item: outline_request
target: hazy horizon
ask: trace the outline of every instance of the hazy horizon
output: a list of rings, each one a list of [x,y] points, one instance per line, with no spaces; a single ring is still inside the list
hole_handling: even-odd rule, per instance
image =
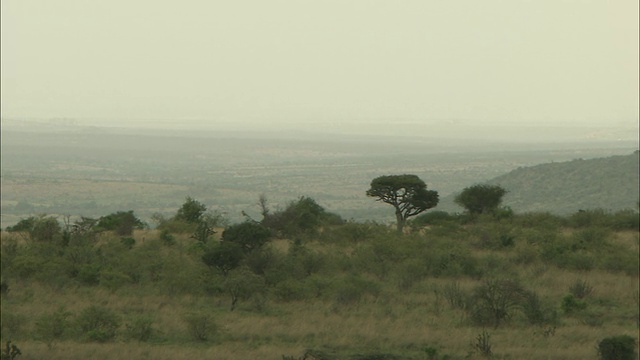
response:
[[[454,136],[462,127],[467,134],[488,137],[505,128],[504,136],[543,137],[551,129],[565,129],[586,138],[609,128],[632,139],[638,126],[638,3],[634,1],[544,1],[528,2],[495,0],[447,2],[415,1],[392,3],[377,1],[247,1],[215,3],[191,1],[177,5],[156,2],[23,0],[2,2],[1,114],[3,119],[71,119],[79,124],[104,126],[221,128],[355,132],[387,132],[394,135],[433,131],[434,136]]]

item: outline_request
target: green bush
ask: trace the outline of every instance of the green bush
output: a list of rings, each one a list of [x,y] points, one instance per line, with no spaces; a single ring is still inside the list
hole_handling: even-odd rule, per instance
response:
[[[636,359],[636,354],[635,349],[636,341],[633,337],[626,335],[615,336],[606,338],[601,341],[598,346],[598,354],[601,360],[632,360]]]
[[[335,300],[338,304],[345,305],[351,305],[360,302],[365,296],[378,296],[380,292],[380,286],[376,283],[372,281],[364,279],[360,277],[352,275],[342,280],[335,289]]]
[[[303,283],[297,280],[292,279],[288,279],[275,285],[273,289],[273,293],[278,300],[287,302],[290,301],[294,301],[303,300],[307,294],[307,290]]]
[[[565,314],[572,314],[580,311],[586,309],[587,305],[585,301],[577,299],[571,294],[567,294],[562,300],[561,307]]]
[[[89,341],[104,342],[110,341],[114,339],[116,335],[116,332],[120,325],[120,321],[117,315],[111,310],[107,308],[95,305],[93,305],[83,310],[76,320],[79,328],[84,337]]]
[[[212,336],[216,335],[218,328],[210,314],[203,312],[192,312],[184,315],[184,320],[187,327],[187,331],[193,340],[204,342],[210,340]]]
[[[19,338],[24,334],[24,330],[28,325],[28,318],[21,314],[16,313],[12,311],[7,311],[4,307],[2,310],[2,315],[0,320],[1,328],[0,334],[3,339],[12,338]]]
[[[527,293],[518,282],[511,280],[488,280],[481,285],[475,288],[471,297],[469,310],[471,319],[476,325],[485,326],[492,326],[496,327],[512,318],[516,312],[521,311],[523,303],[527,301]]]
[[[153,327],[154,319],[149,316],[137,316],[131,318],[127,324],[125,325],[127,338],[135,340],[142,342],[145,342],[149,340],[153,334]]]
[[[61,306],[58,310],[50,314],[46,314],[39,317],[35,324],[35,334],[38,339],[44,341],[50,348],[54,341],[62,339],[69,330],[71,324],[69,318],[73,315],[62,307]]]

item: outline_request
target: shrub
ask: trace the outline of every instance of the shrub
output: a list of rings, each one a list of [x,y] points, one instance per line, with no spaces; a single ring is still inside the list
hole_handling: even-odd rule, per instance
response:
[[[462,290],[457,282],[453,282],[448,284],[444,286],[443,291],[443,295],[450,306],[454,309],[466,309],[468,302],[468,295]]]
[[[266,290],[265,282],[263,278],[253,273],[247,268],[239,268],[230,272],[223,283],[223,288],[231,296],[231,310],[233,311],[238,301],[262,296]]]
[[[470,302],[473,304],[469,309],[471,319],[475,324],[483,326],[492,326],[497,327],[502,323],[510,319],[516,311],[520,309],[526,297],[526,291],[522,288],[518,282],[511,280],[490,280],[475,288]]]
[[[553,309],[547,306],[545,306],[536,293],[532,291],[524,291],[524,298],[521,307],[522,311],[530,324],[538,325],[547,324],[554,324],[557,319],[557,312]]]
[[[380,288],[378,284],[374,282],[355,276],[350,276],[339,283],[339,284],[335,290],[335,299],[337,303],[344,305],[354,304],[362,300],[366,295],[376,296],[380,293]]]
[[[12,312],[8,312],[4,309],[2,309],[1,324],[1,331],[0,333],[3,339],[8,338],[15,338],[19,337],[23,334],[23,330],[27,323],[27,317],[23,315]]]
[[[232,242],[222,242],[209,248],[202,257],[202,261],[208,266],[219,270],[222,274],[227,275],[232,270],[238,267],[244,256],[241,246],[239,244]]]
[[[167,230],[165,229],[161,231],[160,235],[160,239],[164,245],[168,246],[172,246],[175,245],[176,241],[175,237]]]
[[[148,316],[138,316],[133,318],[132,318],[130,322],[125,325],[126,329],[126,335],[129,339],[133,339],[141,342],[145,342],[149,340],[153,333],[153,327],[154,319]]]
[[[490,334],[484,331],[476,337],[475,343],[473,343],[473,347],[481,356],[489,358],[492,356],[492,346],[490,342]]]
[[[184,320],[187,326],[187,330],[188,332],[194,340],[202,342],[209,340],[217,331],[217,326],[212,319],[211,315],[203,312],[192,312],[184,315]]]
[[[131,277],[121,272],[113,270],[101,270],[99,277],[99,284],[105,287],[111,291],[114,291],[128,283],[131,283],[132,281]]]
[[[96,226],[99,230],[108,231],[112,231],[121,236],[128,236],[132,234],[134,229],[144,229],[146,226],[140,219],[135,216],[133,210],[128,211],[120,211],[101,217]]]
[[[593,293],[593,287],[588,284],[585,280],[577,279],[569,288],[570,293],[576,298],[579,299],[583,299]]]
[[[344,224],[344,222],[339,215],[328,212],[313,199],[304,196],[295,201],[290,202],[284,210],[274,212],[274,213],[263,212],[264,217],[260,224],[272,230],[280,237],[289,237],[297,235],[306,235],[315,234],[320,226]]]
[[[247,220],[246,222],[235,225],[229,227],[223,232],[222,237],[223,242],[231,242],[239,245],[242,250],[248,253],[253,250],[261,247],[268,241],[271,236],[271,232],[266,228],[256,223]]]
[[[37,337],[41,340],[47,343],[50,348],[54,341],[62,339],[67,331],[69,330],[70,324],[69,318],[72,314],[64,309],[62,306],[58,310],[52,313],[41,316],[35,323],[35,332]]]
[[[120,321],[117,315],[111,310],[104,307],[93,305],[83,310],[78,317],[76,321],[81,331],[88,341],[106,342],[115,338],[116,332],[120,325]]]
[[[626,335],[615,336],[606,338],[601,341],[598,346],[598,354],[601,360],[631,360],[636,359],[635,349],[636,341],[633,337]]]
[[[571,294],[565,296],[562,300],[561,308],[566,314],[570,314],[586,309],[587,303],[584,301],[577,299]]]
[[[135,246],[135,239],[130,237],[125,237],[120,239],[121,244],[125,246],[126,248],[131,249]]]

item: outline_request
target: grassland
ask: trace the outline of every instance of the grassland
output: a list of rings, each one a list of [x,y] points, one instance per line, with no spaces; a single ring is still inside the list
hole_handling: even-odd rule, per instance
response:
[[[596,359],[598,341],[611,335],[638,335],[638,266],[639,238],[637,229],[626,230],[574,225],[576,221],[526,214],[503,220],[485,219],[463,224],[453,222],[436,224],[410,234],[398,235],[384,226],[370,223],[347,223],[290,240],[273,238],[262,250],[263,257],[245,259],[246,277],[262,279],[231,312],[227,277],[205,266],[201,260],[204,249],[186,235],[176,235],[177,244],[162,244],[158,230],[136,231],[134,248],[125,248],[119,237],[106,232],[81,249],[94,251],[88,264],[97,264],[97,280],[67,273],[70,248],[54,252],[51,244],[39,244],[15,234],[2,233],[2,275],[9,288],[2,296],[2,340],[11,339],[24,352],[20,359],[183,359],[204,358],[227,359],[281,359],[283,355],[301,358],[309,348],[336,359],[364,359],[385,354],[402,359],[427,359],[430,353],[440,359],[483,358],[474,346],[483,330],[489,333],[493,359]],[[497,326],[476,324],[473,320],[474,292],[489,280],[513,280],[539,298],[542,313],[534,319],[516,310],[511,318]],[[76,326],[79,315],[91,305],[111,310],[121,320],[114,338],[104,342],[90,341]],[[38,325],[44,316],[62,308],[70,314],[63,335],[52,340]],[[204,341],[194,338],[188,319],[193,313],[215,327]],[[130,331],[137,319],[150,319],[151,336],[141,341]],[[563,305],[563,299],[574,292],[585,306],[573,308]],[[464,306],[453,306],[455,294],[466,300]],[[586,285],[588,292],[576,293],[576,284]],[[113,273],[128,274],[114,280]]]

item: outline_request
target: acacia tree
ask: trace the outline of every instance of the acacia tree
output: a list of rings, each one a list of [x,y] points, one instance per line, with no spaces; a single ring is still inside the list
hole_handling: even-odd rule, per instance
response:
[[[395,175],[381,176],[372,180],[370,189],[366,191],[367,196],[374,197],[379,201],[392,205],[395,209],[395,213],[397,221],[397,228],[398,232],[402,232],[407,219],[412,216],[417,215],[437,205],[439,201],[439,197],[437,191],[427,189],[425,182],[415,175],[403,174],[405,175]]]
[[[470,214],[477,215],[492,212],[496,210],[502,201],[503,196],[508,192],[505,189],[497,185],[478,184],[466,188],[459,194],[455,198],[455,203],[465,208]]]

